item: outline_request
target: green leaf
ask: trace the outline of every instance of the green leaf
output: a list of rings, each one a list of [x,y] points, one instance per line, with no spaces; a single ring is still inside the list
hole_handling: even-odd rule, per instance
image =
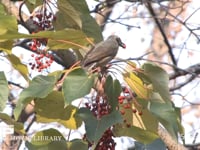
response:
[[[151,143],[147,144],[143,144],[139,142],[135,141],[135,150],[166,150],[166,147],[164,143],[161,139],[157,139],[155,140]]]
[[[65,79],[63,85],[63,91],[66,103],[69,104],[74,100],[79,98],[83,97],[89,93],[90,93],[92,87],[94,82],[94,76],[88,76],[84,70],[80,68],[79,68],[70,72],[66,78]]]
[[[139,127],[155,133],[157,133],[158,125],[159,122],[158,121],[154,115],[152,115],[152,113],[147,109],[149,102],[147,100],[143,99],[141,99],[137,98],[137,101],[139,105],[140,106],[136,105],[135,106],[135,107],[137,110],[142,112],[142,115],[140,115],[137,113],[132,113],[133,115],[133,124],[134,126],[136,122],[139,122],[137,123],[141,125],[137,127]],[[128,118],[127,119],[128,121]]]
[[[99,26],[96,22],[93,17],[89,15],[85,16],[81,15],[83,16],[81,16],[83,24],[83,28],[82,29],[85,34],[89,37],[91,37],[95,39],[95,41],[94,39],[95,43],[101,42],[103,40],[102,31]]]
[[[6,14],[4,7],[1,4],[0,6],[2,6],[2,10],[1,8],[2,13],[0,13],[0,36],[3,36],[9,34],[10,32],[14,32],[17,33],[17,22],[15,17],[7,15]],[[4,38],[3,40],[0,40],[0,49],[8,52],[10,49],[10,52],[13,45],[13,41],[12,41],[8,39]]]
[[[75,8],[75,10],[79,12],[82,22],[82,29],[85,34],[89,37],[90,37],[94,38],[96,43],[97,43],[103,40],[102,31],[101,29],[94,18],[91,16],[89,11],[88,6],[85,0],[68,0],[71,5]]]
[[[34,78],[33,79],[30,84],[28,88],[23,91],[20,95],[20,99],[23,99],[23,103],[24,102],[26,103],[25,99],[28,97],[32,97],[43,98],[47,96],[53,89],[57,80],[56,79],[54,76],[47,76],[39,75]]]
[[[56,130],[54,129],[48,129],[46,130],[45,130],[38,132],[32,137],[31,142],[26,142],[25,144],[29,150],[53,150],[57,149],[62,150],[66,150],[67,148],[66,141],[62,134]]]
[[[4,41],[0,42],[0,49],[7,53],[7,54],[11,54],[12,53],[11,49],[13,48],[13,40],[2,40]]]
[[[177,140],[177,135],[179,131],[180,120],[178,120],[178,117],[174,108],[170,103],[163,103],[165,104],[161,103],[151,102],[149,108],[152,113],[166,129],[175,140]]]
[[[3,40],[12,40],[22,38],[48,38],[48,46],[52,49],[66,49],[71,48],[78,49],[83,48],[81,49],[86,49],[86,45],[90,44],[88,40],[87,41],[87,36],[80,30],[68,29],[64,29],[66,30],[56,31],[57,32],[49,31],[43,31],[33,34],[24,34],[18,33],[16,30],[15,32],[13,31],[6,32],[2,34],[0,34],[0,41]]]
[[[137,141],[147,144],[153,141],[158,138],[160,137],[155,133],[147,130],[146,130],[133,126],[128,128],[126,127],[121,126],[123,125],[117,124],[119,125],[115,125],[114,129],[113,129],[115,137],[116,136],[128,136],[133,138]]]
[[[1,3],[0,6],[0,15],[4,15],[6,13],[4,5]]]
[[[108,95],[108,100],[112,110],[116,110],[116,108],[118,104],[118,98],[121,92],[121,86],[118,80],[114,80],[114,82],[111,76],[109,76],[106,78],[105,89],[104,87],[107,97]]]
[[[58,0],[57,4],[58,6],[58,10],[59,10],[56,15],[56,19],[57,18],[55,22],[54,21],[54,26],[56,30],[67,28],[70,28],[79,29],[83,26],[82,25],[81,21],[80,16],[77,10],[75,10],[73,6],[66,0]]]
[[[66,107],[64,107],[64,98],[61,92],[56,91],[52,91],[48,96],[44,98],[40,98],[35,100],[35,107],[37,122],[47,123],[52,122],[57,122],[64,125],[67,128],[72,129],[76,129],[81,126],[82,122],[78,116],[76,114],[78,109],[75,106],[69,105]]]
[[[170,99],[169,86],[168,88],[169,81],[169,77],[165,70],[164,70],[160,67],[154,64],[148,63],[144,63],[146,64],[143,64],[142,68],[144,69],[144,73],[150,80],[152,82],[153,88],[154,91],[158,92],[163,99],[164,101],[169,103],[171,98]]]
[[[38,0],[28,0],[28,2],[32,4],[36,4],[36,1]]]
[[[185,134],[184,131],[184,127],[182,126],[181,121],[182,116],[180,115],[182,115],[181,112],[181,108],[180,108],[173,106],[175,107],[175,111],[177,116],[178,128],[179,132],[181,136]]]
[[[113,125],[117,123],[118,123],[122,122],[122,118],[120,113],[118,111],[114,111],[107,115],[106,115],[99,119],[96,119],[90,110],[85,108],[81,108],[80,110],[79,108],[78,114],[84,121],[85,123],[86,135],[89,141],[95,144],[97,144],[97,143],[103,134],[106,130],[107,129]]]
[[[53,89],[57,80],[58,79],[54,76],[46,76],[38,75],[40,76],[36,76],[30,83],[29,87],[23,90],[20,95],[19,99],[14,112],[16,118],[18,118],[20,113],[24,106],[31,102],[34,98],[45,98]]]
[[[162,97],[161,97],[159,93],[155,92],[152,91],[150,94],[149,99],[152,103],[153,102],[165,103],[165,102]]]
[[[0,13],[0,21],[1,19],[0,24],[0,35],[2,35],[2,30],[6,32],[11,31],[12,31],[16,32],[18,28],[17,27],[17,21],[15,17],[13,16],[5,15]]]
[[[17,39],[22,38],[30,38],[30,35],[26,34],[24,34],[18,33],[17,29],[16,31],[6,31],[8,30],[6,29],[0,29],[1,30],[6,30],[4,33],[2,33],[0,32],[1,33],[0,36],[0,41],[3,42],[4,41]]]
[[[81,148],[81,150],[88,150],[88,143],[87,143],[82,140],[78,139],[75,139],[69,142],[67,142],[67,150],[77,150]]]
[[[13,125],[14,127],[14,131],[18,133],[19,134],[25,134],[24,127],[22,123],[17,122],[14,120],[8,115],[4,113],[0,113],[0,117],[1,121],[2,121],[9,125]]]
[[[41,32],[34,34],[34,36],[39,37],[43,37],[48,38],[48,45],[50,48],[51,49],[66,49],[70,48],[77,49],[83,48],[81,49],[86,49],[86,45],[90,44],[87,39],[86,35],[80,30],[68,29],[63,30],[54,32],[48,31]]]
[[[19,58],[13,54],[9,54],[8,56],[7,54],[7,57],[10,61],[13,67],[20,72],[20,73],[24,78],[25,79],[28,81],[29,80],[28,75],[28,69],[26,65],[22,64]]]
[[[4,74],[4,72],[0,72],[0,90],[1,88],[0,93],[0,111],[2,111],[3,110],[8,99],[9,94],[9,90],[7,80]]]

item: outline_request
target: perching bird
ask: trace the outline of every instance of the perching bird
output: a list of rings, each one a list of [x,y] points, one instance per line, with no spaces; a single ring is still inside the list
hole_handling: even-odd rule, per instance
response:
[[[115,57],[118,51],[119,46],[126,48],[126,46],[121,40],[118,36],[114,35],[110,35],[106,40],[99,43],[94,46],[91,50],[87,52],[81,63],[81,66],[84,68],[104,67],[109,62]]]

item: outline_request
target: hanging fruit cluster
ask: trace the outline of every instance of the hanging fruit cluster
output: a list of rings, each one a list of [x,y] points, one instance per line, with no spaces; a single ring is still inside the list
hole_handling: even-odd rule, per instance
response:
[[[120,111],[122,115],[125,115],[125,110],[129,110],[128,109],[132,111],[132,113],[136,113],[134,114],[139,113],[137,114],[141,116],[142,115],[142,111],[140,109],[139,111],[135,108],[132,107],[133,103],[135,103],[135,105],[139,105],[135,100],[136,94],[130,90],[126,87],[124,87],[122,93],[118,98],[119,105],[121,105],[121,107]]]
[[[46,47],[48,40],[47,38],[44,38],[40,39],[33,39],[27,43],[30,50],[34,52],[36,54],[31,54],[32,59],[33,58],[29,64],[30,65],[32,70],[36,70],[39,72],[40,72],[44,69],[48,69],[46,68],[50,67],[54,60],[53,57],[53,55],[46,50]],[[51,12],[51,9],[49,3],[48,5],[48,1],[43,1],[43,5],[36,9],[38,10],[34,11],[34,15],[33,15],[29,18],[34,26],[34,30],[30,33],[33,34],[41,31],[48,30],[53,30],[53,21],[57,20],[56,19],[55,15]],[[48,8],[50,9],[47,9]]]
[[[132,126],[132,123],[123,116],[126,115],[126,112],[130,113],[130,112],[135,114],[142,115],[142,111],[133,107],[133,98],[136,97],[135,93],[128,89],[128,87],[123,87],[122,90],[122,92],[118,98],[118,106],[116,109],[120,111],[123,118],[124,118],[123,125],[128,128]],[[98,92],[97,91],[97,95],[93,96],[92,100],[89,102],[85,103],[86,108],[88,108],[93,114],[97,119],[101,119],[102,117],[111,113],[111,105],[109,104],[107,95],[105,93],[103,94],[98,94]],[[98,142],[96,146],[95,150],[114,150],[116,145],[116,144],[113,138],[114,137],[113,130],[112,130],[114,126],[110,127],[103,133],[103,134],[101,138]],[[92,143],[90,143],[87,139],[86,135],[85,134],[83,139],[87,141],[89,146],[88,145],[89,148],[92,147]]]
[[[38,71],[39,72],[40,72],[44,69],[46,69],[51,66],[51,65],[53,62],[53,56],[52,58],[51,54],[46,53],[46,54],[40,53],[42,54],[33,54],[30,56],[34,58],[34,60],[28,64],[30,65],[32,70],[37,69]]]
[[[102,95],[97,94],[94,98],[91,103],[85,103],[86,108],[90,109],[90,110],[97,119],[101,119],[103,116],[108,115],[111,111],[111,107],[109,103],[108,102],[107,96],[105,95],[102,96]],[[112,131],[112,127],[109,127],[104,133],[98,143],[95,149],[96,150],[114,150],[116,144],[113,138],[114,136]],[[93,144],[88,142],[90,147],[93,146],[91,145]],[[88,141],[85,135],[84,138],[84,139]]]

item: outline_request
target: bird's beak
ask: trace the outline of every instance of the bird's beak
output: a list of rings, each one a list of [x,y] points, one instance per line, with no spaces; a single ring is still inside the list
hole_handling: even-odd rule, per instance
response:
[[[123,48],[124,48],[125,50],[126,46],[125,44],[121,42],[119,45]]]
[[[117,41],[119,45],[120,46],[125,49],[126,47],[126,45],[122,42],[120,38],[118,38]]]

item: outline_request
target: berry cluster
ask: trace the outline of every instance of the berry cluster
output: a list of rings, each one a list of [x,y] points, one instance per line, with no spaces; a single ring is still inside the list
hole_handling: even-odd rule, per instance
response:
[[[52,22],[56,20],[56,19],[55,15],[51,12],[48,11],[45,6],[43,7],[42,8],[42,9],[36,12],[35,15],[30,17],[30,20],[31,18],[33,20],[33,24],[37,26],[38,27],[38,31],[34,31],[36,32],[45,30],[49,30],[53,29],[53,25]]]
[[[88,103],[85,103],[87,109],[88,108],[93,113],[95,117],[99,119],[105,115],[109,114],[111,110],[111,106],[108,103],[107,96],[104,95],[104,96],[97,95],[93,101],[92,100],[92,104]],[[96,150],[114,150],[115,148],[116,143],[114,141],[112,137],[114,136],[112,131],[111,126],[110,128],[106,130],[101,138],[98,143],[95,149]],[[89,143],[89,147],[93,146],[91,145],[93,144]],[[86,140],[86,137],[85,138]]]
[[[44,49],[44,45],[45,47],[47,43],[47,39],[32,39],[32,40],[28,45],[31,50],[36,52],[37,54],[38,52],[39,51],[45,50]]]
[[[94,98],[96,99],[91,103],[93,104],[85,103],[86,107],[90,109],[90,110],[94,115],[96,118],[100,118],[105,115],[109,114],[110,112],[111,107],[108,103],[107,97],[105,96],[103,97],[98,95]]]
[[[139,104],[137,104],[137,103],[133,101],[134,97],[136,97],[135,93],[134,93],[131,91],[126,87],[124,87],[123,90],[122,94],[118,97],[119,108],[121,115],[125,116],[126,114],[127,113],[131,113],[129,112],[136,114],[140,116],[142,115],[142,110],[139,110],[135,108],[133,108],[133,104],[139,106]],[[131,127],[131,123],[130,123],[125,119],[124,119],[124,123],[126,126],[127,127]],[[125,118],[127,117],[123,117]]]
[[[53,21],[57,20],[56,19],[55,15],[50,11],[47,8],[48,4],[45,3],[48,3],[44,1],[44,2],[43,6],[42,6],[36,10],[32,16],[31,15],[30,20],[32,20],[33,25],[31,26],[34,26],[34,31],[33,29],[32,33],[36,33],[40,31],[48,30],[52,30],[54,28],[53,25]],[[50,10],[52,9],[50,8],[49,8]]]
[[[29,63],[29,66],[30,64],[32,70],[36,69],[39,73],[40,72],[44,69],[46,69],[51,66],[51,65],[53,61],[53,56],[47,52],[45,47],[46,47],[48,40],[44,38],[42,39],[32,39],[28,44],[29,47],[32,51],[36,53],[31,55],[34,59],[33,62]],[[53,25],[52,22],[56,19],[54,14],[51,12],[47,10],[47,5],[45,0],[44,3],[39,9],[35,11],[34,16],[31,16],[30,19],[31,19],[34,26],[35,26],[33,32],[30,34],[33,34],[37,32],[45,30],[49,30],[53,29]]]
[[[118,108],[117,108],[121,113],[121,115],[125,115],[124,118],[124,124],[127,128],[131,127],[132,123],[130,123],[126,117],[127,117],[126,112],[133,113],[138,115],[142,115],[142,111],[132,108],[133,104],[133,97],[136,97],[136,95],[130,90],[126,87],[124,87],[122,92],[120,96],[118,98]],[[109,114],[111,111],[111,107],[108,102],[107,96],[105,95],[100,95],[97,93],[92,100],[92,102],[90,103],[85,103],[86,108],[90,109],[90,110],[97,119],[99,119],[105,115]],[[116,144],[113,138],[114,136],[112,129],[115,126],[112,126],[106,130],[101,138],[97,144],[95,150],[114,150],[116,145]],[[83,139],[87,141],[88,142],[88,146],[89,148],[92,147],[92,143],[90,143],[87,139],[86,135],[85,134]]]
[[[114,136],[112,131],[110,127],[109,129],[106,130],[100,140],[98,144],[97,145],[95,150],[115,150],[115,148],[116,144],[112,138]]]
[[[34,61],[30,62],[29,65],[30,65],[32,70],[37,69],[38,71],[39,72],[40,72],[44,69],[46,69],[51,66],[51,65],[53,62],[53,58],[51,54],[46,53],[46,54],[41,53],[39,54],[33,54],[30,56],[34,58]]]

